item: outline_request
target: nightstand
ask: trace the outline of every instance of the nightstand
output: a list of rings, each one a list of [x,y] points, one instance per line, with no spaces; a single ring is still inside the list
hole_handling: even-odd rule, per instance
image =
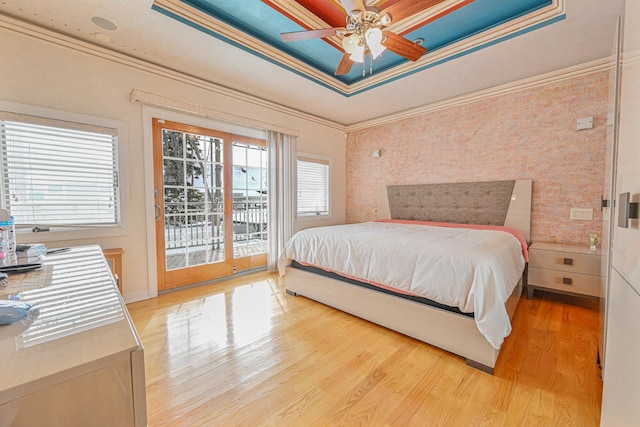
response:
[[[535,289],[545,290],[555,292],[575,294],[587,296],[600,297],[602,277],[601,268],[602,257],[600,247],[593,251],[586,246],[581,246],[562,244],[535,242],[529,246],[529,259],[527,289],[528,298],[532,297]]]

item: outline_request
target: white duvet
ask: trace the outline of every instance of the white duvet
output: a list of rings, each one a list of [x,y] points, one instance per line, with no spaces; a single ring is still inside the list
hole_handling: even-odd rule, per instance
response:
[[[430,226],[419,224],[368,222],[366,223],[323,227],[303,230],[294,235],[286,245],[279,259],[280,275],[284,274],[286,266],[293,260],[351,277],[359,278],[367,282],[397,289],[398,291],[424,297],[446,305],[459,308],[462,312],[473,313],[478,329],[495,349],[499,349],[504,339],[512,330],[505,304],[523,273],[525,262],[520,241],[512,234],[502,231]]]

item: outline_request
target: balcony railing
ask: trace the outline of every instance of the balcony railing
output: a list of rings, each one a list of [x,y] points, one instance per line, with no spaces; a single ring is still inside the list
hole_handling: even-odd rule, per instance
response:
[[[204,203],[189,203],[189,208],[185,213],[183,203],[165,203],[165,245],[167,249],[212,245],[214,247],[221,245],[224,240],[223,203],[216,204],[212,211],[219,215],[209,215],[209,221],[205,220],[204,209]],[[234,198],[232,218],[233,222],[233,241],[238,242],[258,240],[267,241],[267,233],[268,215],[267,204],[263,197],[243,197],[242,199]],[[169,212],[176,212],[183,208],[183,212],[175,213]]]

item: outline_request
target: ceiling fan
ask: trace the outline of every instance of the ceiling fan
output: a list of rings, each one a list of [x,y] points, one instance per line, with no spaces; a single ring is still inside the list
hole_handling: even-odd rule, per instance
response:
[[[346,14],[346,27],[340,27],[303,31],[281,33],[281,37],[285,42],[337,36],[342,38],[342,46],[344,50],[343,58],[335,71],[335,75],[348,74],[355,63],[363,63],[366,53],[370,53],[373,59],[377,58],[385,49],[389,50],[412,61],[416,61],[426,53],[427,49],[420,44],[407,39],[383,28],[394,22],[397,22],[442,2],[443,0],[400,0],[387,7],[381,8],[365,3],[361,0],[339,0]]]

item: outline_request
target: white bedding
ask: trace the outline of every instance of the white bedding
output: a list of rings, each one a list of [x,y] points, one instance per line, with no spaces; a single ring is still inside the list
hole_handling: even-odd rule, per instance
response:
[[[394,288],[399,291],[421,296],[446,305],[459,308],[462,312],[473,313],[478,329],[495,349],[499,349],[504,339],[512,330],[505,304],[523,273],[525,262],[520,241],[511,234],[502,231],[444,227],[409,224],[378,222],[363,223],[306,229],[295,234],[286,245],[279,259],[279,269],[282,276],[285,272],[285,267],[293,260],[318,267],[350,277],[359,278],[367,282]]]

